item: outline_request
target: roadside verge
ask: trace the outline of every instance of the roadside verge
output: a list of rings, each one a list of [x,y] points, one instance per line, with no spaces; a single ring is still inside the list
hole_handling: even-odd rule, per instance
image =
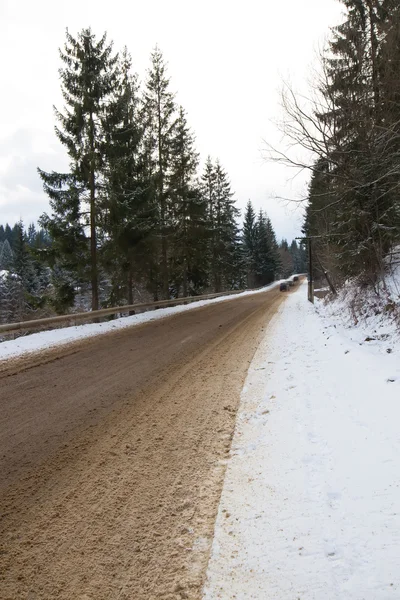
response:
[[[252,361],[242,394],[231,451],[218,513],[203,600],[285,600],[289,598],[313,600],[360,600],[368,598],[386,600],[399,595],[398,550],[400,543],[400,482],[397,465],[400,446],[398,427],[400,416],[400,368],[397,355],[400,347],[380,357],[365,347],[351,342],[337,333],[331,323],[316,314],[315,308],[307,303],[303,286],[281,305]]]

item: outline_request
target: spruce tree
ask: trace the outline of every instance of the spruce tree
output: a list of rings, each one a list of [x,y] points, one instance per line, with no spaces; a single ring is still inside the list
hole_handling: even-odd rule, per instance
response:
[[[282,239],[279,245],[279,252],[281,263],[281,272],[283,277],[286,278],[290,277],[294,272],[294,264],[293,257],[289,249],[289,245],[286,239]]]
[[[256,256],[256,260],[258,284],[260,286],[264,286],[273,281],[275,268],[273,260],[272,249],[268,235],[267,222],[266,218],[262,210],[260,210],[257,219]]]
[[[31,247],[34,245],[36,240],[37,234],[36,228],[34,223],[30,223],[27,234],[27,242]]]
[[[257,279],[257,285],[262,286],[266,285],[274,281],[281,268],[281,263],[278,246],[276,241],[276,237],[270,220],[264,212],[260,210],[257,218],[255,235],[256,239],[255,246],[255,260]]]
[[[185,111],[180,107],[173,138],[171,144],[171,171],[169,179],[169,191],[171,200],[173,229],[172,240],[172,250],[175,278],[177,278],[178,284],[182,283],[182,296],[187,296],[189,292],[197,292],[206,282],[206,275],[207,265],[205,261],[206,225],[206,202],[200,193],[199,184],[196,179],[196,175],[199,159],[194,144],[194,136],[188,126]]]
[[[107,270],[111,273],[112,285],[112,303],[121,303],[121,298],[118,289],[127,290],[126,299],[129,305],[133,303],[133,284],[137,246],[149,230],[145,191],[146,184],[143,180],[143,167],[141,155],[143,128],[140,118],[139,94],[137,75],[131,73],[131,58],[125,48],[118,64],[118,78],[113,101],[108,105],[104,122],[105,132],[104,154],[105,200],[103,205],[104,211],[104,228],[106,235],[106,241],[103,247],[103,261]]]
[[[266,215],[266,226],[268,239],[271,250],[272,269],[273,275],[271,282],[277,277],[282,267],[276,235],[271,222],[270,218]]]
[[[232,280],[232,275],[235,268],[235,259],[236,247],[239,241],[239,231],[236,219],[239,215],[239,211],[235,206],[231,185],[226,172],[217,159],[214,167],[215,173],[215,196],[213,210],[213,228],[214,254],[212,268],[212,280],[214,284],[214,288],[216,292],[222,291],[227,279]]]
[[[302,267],[302,261],[300,253],[300,249],[296,241],[297,240],[292,240],[289,250],[290,253],[292,258],[294,271],[295,273],[299,273],[303,272]]]
[[[216,176],[215,169],[210,156],[208,156],[205,164],[203,173],[201,177],[201,194],[206,206],[206,228],[208,243],[207,261],[209,266],[209,279],[214,271],[216,267],[216,241],[214,221],[215,219],[214,208],[215,204],[216,184]]]
[[[251,201],[249,200],[246,206],[244,217],[242,236],[244,256],[246,266],[247,278],[247,287],[251,288],[256,286],[257,256],[256,248],[257,238],[256,215]]]
[[[13,231],[8,223],[7,222],[5,228],[4,232],[5,240],[9,240],[8,241],[12,248],[13,242]]]
[[[62,144],[66,147],[70,160],[70,169],[68,173],[45,172],[39,169],[39,173],[44,183],[44,188],[50,199],[52,216],[44,215],[41,220],[42,225],[48,230],[54,242],[54,250],[70,272],[84,276],[89,262],[92,297],[92,310],[99,308],[97,251],[98,247],[97,237],[99,224],[102,218],[101,211],[101,201],[104,131],[103,121],[106,108],[113,94],[116,83],[116,67],[117,57],[112,54],[112,45],[107,42],[106,33],[98,41],[90,29],[84,29],[74,38],[67,29],[64,50],[59,52],[64,67],[60,68],[61,87],[66,106],[63,114],[55,109],[56,118],[60,125],[56,127],[56,133]],[[88,261],[87,250],[86,226],[90,233],[90,257]]]
[[[0,321],[4,323],[9,323],[21,320],[24,313],[24,295],[21,283],[18,277],[13,272],[0,272]]]
[[[10,244],[8,240],[9,239],[5,239],[2,245],[0,256],[0,270],[14,272],[14,255]]]
[[[153,149],[154,157],[154,186],[156,198],[158,229],[161,248],[161,268],[162,292],[164,298],[169,298],[169,279],[168,256],[169,236],[171,232],[171,202],[168,192],[167,180],[170,169],[170,162],[171,146],[174,135],[175,123],[175,106],[174,95],[169,88],[170,84],[164,59],[160,50],[157,46],[151,54],[151,66],[148,72],[148,76],[144,93],[144,108],[143,112],[147,120],[145,125],[149,132],[148,142]]]
[[[27,239],[24,230],[23,222],[19,220],[14,229],[14,244],[13,248],[14,256],[14,272],[18,277],[25,295],[25,299],[28,305],[34,307],[35,303],[34,299],[37,295],[39,290],[39,283],[37,279],[32,256],[29,250]]]
[[[346,10],[344,22],[334,29],[327,56],[324,61],[326,80],[321,89],[328,109],[316,115],[326,133],[324,141],[325,155],[319,156],[310,189],[310,210],[317,218],[306,223],[306,227],[314,226],[326,231],[313,231],[328,236],[324,249],[322,240],[318,242],[319,250],[325,254],[329,243],[331,255],[326,262],[334,269],[340,270],[344,276],[363,274],[371,280],[383,269],[384,257],[400,234],[400,214],[397,190],[397,168],[399,157],[399,113],[397,102],[399,87],[393,75],[400,63],[397,42],[399,38],[400,10],[397,2],[370,0],[342,0]],[[318,214],[320,201],[313,192],[324,183],[325,205],[329,211],[329,235]]]

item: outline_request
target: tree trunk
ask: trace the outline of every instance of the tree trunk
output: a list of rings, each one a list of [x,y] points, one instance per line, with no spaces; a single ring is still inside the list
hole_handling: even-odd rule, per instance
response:
[[[133,267],[131,261],[129,265],[128,276],[128,280],[127,284],[128,290],[128,305],[132,305],[133,303]],[[129,316],[135,315],[135,311],[129,311]]]
[[[127,298],[128,302],[128,306],[133,304],[133,276],[132,267],[130,264],[128,272],[128,280],[127,284],[128,290]]]
[[[153,292],[153,301],[156,302],[159,300],[158,293],[158,276],[156,272],[155,277],[153,277],[153,270],[151,269],[150,279],[152,284]]]
[[[90,128],[89,132],[90,138],[90,148],[91,152],[90,159],[90,172],[89,176],[90,194],[90,233],[91,239],[90,243],[91,265],[92,306],[92,310],[98,310],[99,306],[98,289],[97,251],[96,222],[95,188],[95,158],[94,135],[94,127],[93,114],[90,114]]]
[[[163,230],[161,236],[162,234],[162,262],[161,260],[162,275],[163,293],[164,299],[169,299],[169,280],[168,271],[167,248],[167,242],[166,235],[164,229],[164,222],[162,226]]]
[[[376,35],[376,17],[374,13],[372,2],[371,0],[368,0],[368,6],[370,26],[371,59],[372,63],[372,78],[374,95],[375,109],[378,109],[379,105],[379,92],[378,69],[377,63],[378,57],[378,41]]]
[[[188,293],[187,286],[188,282],[187,271],[187,267],[186,258],[184,259],[183,278],[182,284],[183,286],[183,297],[187,297]]]
[[[211,275],[214,280],[214,293],[216,290],[216,259],[215,240],[214,219],[213,210],[212,193],[210,188],[209,193],[209,215],[211,226]]]
[[[217,293],[221,292],[221,277],[219,271],[218,272],[216,271],[214,275],[214,292]]]
[[[159,197],[161,221],[160,225],[161,241],[161,270],[162,286],[164,299],[169,299],[169,283],[168,270],[167,249],[166,226],[166,211],[164,195],[164,181],[163,158],[162,127],[162,119],[161,110],[160,95],[158,95],[158,116],[158,162],[160,179],[159,177]]]
[[[98,289],[97,251],[96,227],[95,202],[95,175],[92,161],[90,176],[90,233],[91,237],[90,242],[91,264],[91,275],[92,297],[92,310],[98,310],[99,306]]]
[[[183,287],[183,297],[187,297],[188,291],[187,289],[188,285],[188,261],[187,257],[188,255],[187,244],[188,240],[187,229],[186,224],[185,215],[184,213],[183,224],[183,235],[184,239],[183,250],[183,279],[182,283]],[[183,183],[182,188],[183,190]]]

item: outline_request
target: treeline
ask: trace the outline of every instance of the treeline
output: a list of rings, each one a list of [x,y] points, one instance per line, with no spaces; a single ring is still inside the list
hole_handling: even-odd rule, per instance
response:
[[[293,274],[307,272],[307,258],[304,245],[298,245],[295,239],[290,245],[284,238],[278,245],[271,222],[265,212],[260,211],[257,216],[250,200],[245,209],[242,236],[242,242],[245,260],[247,287],[251,288],[264,286],[274,281],[277,276],[286,278]]]
[[[47,252],[49,266],[60,274],[55,285],[58,306],[66,310],[73,305],[76,290],[90,289],[92,310],[102,306],[132,303],[138,286],[156,299],[243,288],[248,282],[247,253],[238,223],[239,215],[228,174],[218,160],[207,159],[203,171],[199,173],[199,157],[185,111],[178,103],[171,89],[164,58],[158,47],[153,51],[145,83],[139,86],[138,74],[134,74],[128,50],[116,55],[105,34],[98,40],[90,29],[84,29],[74,38],[67,30],[65,47],[60,53],[62,64],[60,71],[61,87],[65,105],[63,112],[54,109],[57,121],[56,134],[69,155],[69,170],[65,173],[38,171],[50,200],[51,213],[41,216],[40,223],[53,242]],[[257,266],[257,274],[252,280],[261,284],[278,275],[280,262],[275,251],[264,250],[263,267]],[[262,226],[264,236],[271,234],[271,223],[266,221]]]
[[[64,268],[60,268],[54,260],[54,242],[46,231],[32,224],[26,229],[21,220],[12,227],[0,225],[0,322],[4,323],[58,313],[64,313],[67,309],[86,310],[90,307],[90,286],[78,286],[68,275]],[[270,220],[262,210],[256,215],[252,204],[249,200],[246,208],[243,226],[238,235],[235,262],[231,265],[215,265],[214,273],[223,273],[226,284],[238,286],[242,289],[264,286],[278,278],[286,278],[296,272],[300,273],[306,271],[306,254],[303,247],[298,245],[295,240],[289,245],[285,239],[278,244]],[[100,288],[106,299],[104,305],[113,303],[111,276],[103,271]],[[134,283],[141,293],[145,292],[146,280]],[[213,289],[222,282],[214,281],[204,290]],[[182,296],[187,294],[193,290],[182,288]],[[171,295],[177,291],[172,289]]]
[[[285,130],[296,142],[313,151],[316,158],[309,190],[309,201],[304,228],[305,234],[315,236],[314,245],[319,262],[340,280],[359,275],[364,282],[374,282],[384,271],[388,255],[400,241],[400,198],[399,194],[400,134],[400,3],[396,0],[342,0],[345,7],[345,18],[342,24],[332,29],[330,42],[322,58],[322,74],[317,91],[320,98],[315,102],[313,114],[306,114],[297,96],[290,91],[283,97],[289,118]]]
[[[29,312],[44,309],[50,296],[51,282],[55,276],[44,262],[43,257],[50,245],[50,241],[45,231],[40,229],[38,231],[32,223],[26,232],[21,221],[12,227],[0,225],[0,322],[8,322],[21,319]]]
[[[60,53],[62,64],[60,75],[65,107],[63,112],[55,110],[57,121],[56,134],[70,156],[69,171],[65,173],[38,171],[50,200],[51,214],[42,215],[40,223],[53,240],[48,263],[65,275],[57,284],[58,301],[67,309],[73,300],[74,290],[91,287],[91,309],[110,304],[132,303],[136,286],[141,284],[155,300],[180,295],[199,294],[209,289],[216,291],[244,287],[243,255],[237,219],[240,214],[235,204],[228,175],[218,160],[207,159],[203,173],[199,175],[199,157],[185,111],[176,101],[175,95],[171,90],[165,62],[158,47],[153,52],[145,83],[140,87],[138,76],[132,70],[131,59],[126,49],[118,56],[105,36],[98,40],[90,29],[84,29],[74,38],[68,31],[64,49]]]
[[[62,66],[59,72],[65,105],[62,111],[55,109],[57,137],[66,149],[70,167],[63,173],[38,169],[50,203],[50,211],[40,217],[38,230],[32,225],[25,230],[22,222],[0,227],[0,317],[3,322],[33,317],[38,311],[59,313],[132,303],[143,298],[159,299],[260,286],[297,271],[304,271],[304,254],[294,241],[290,247],[285,240],[278,244],[270,221],[264,212],[256,216],[250,201],[247,205],[243,230],[239,224],[239,214],[228,174],[219,161],[208,158],[200,172],[200,160],[186,114],[171,90],[165,62],[159,48],[153,50],[145,82],[141,86],[127,50],[117,55],[105,34],[99,39],[87,28],[74,37],[67,30],[65,46],[60,52]]]

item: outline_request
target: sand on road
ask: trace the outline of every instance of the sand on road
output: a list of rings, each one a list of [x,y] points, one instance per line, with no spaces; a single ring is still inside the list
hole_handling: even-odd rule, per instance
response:
[[[263,331],[285,296],[276,289],[219,303],[17,360],[0,364],[0,600],[136,600],[200,598],[239,400],[246,373]]]

